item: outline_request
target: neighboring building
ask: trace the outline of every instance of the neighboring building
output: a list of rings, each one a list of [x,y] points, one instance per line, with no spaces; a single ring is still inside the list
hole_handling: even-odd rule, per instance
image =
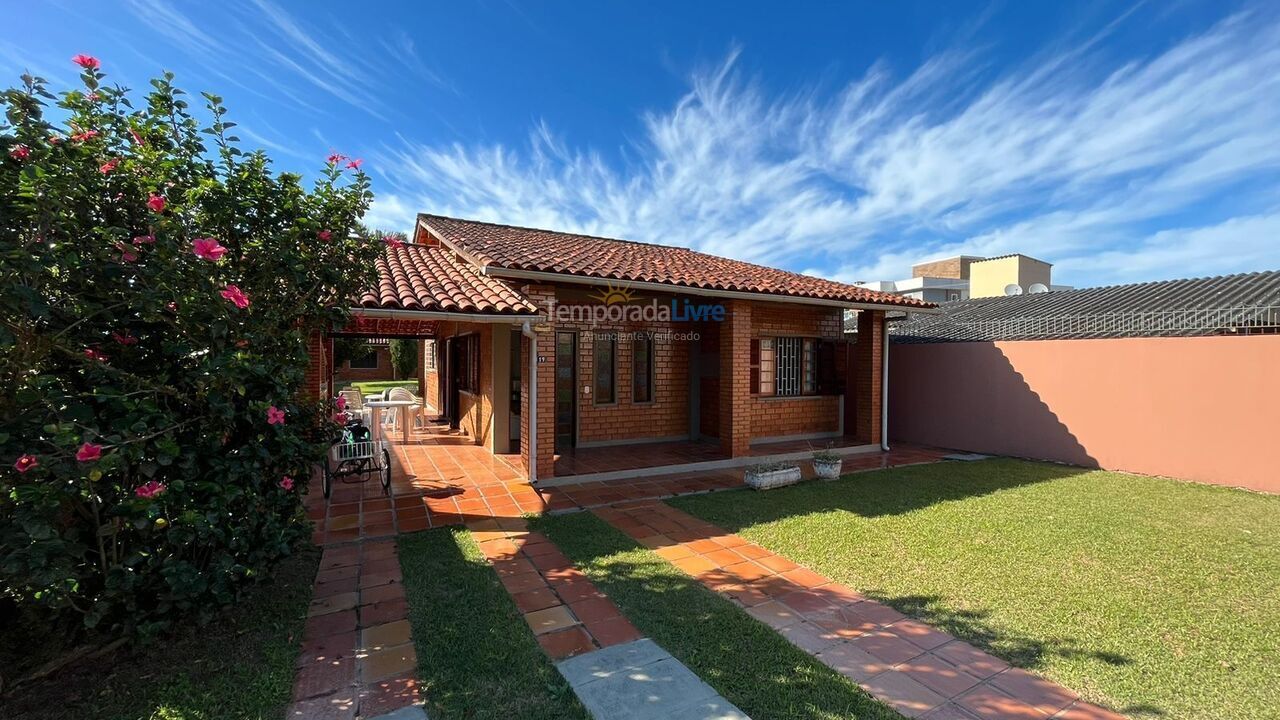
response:
[[[379,284],[360,299],[351,322],[332,335],[406,337],[432,341],[420,378],[427,398],[453,426],[496,453],[519,452],[526,469],[542,482],[571,468],[566,458],[588,468],[592,448],[635,445],[634,453],[662,466],[706,458],[753,462],[778,443],[832,442],[851,451],[881,445],[884,317],[891,310],[933,311],[928,302],[673,247],[420,214],[412,243],[389,249],[378,262]],[[333,392],[325,340],[315,337],[309,385],[321,393]],[[859,341],[854,345],[843,340],[843,312],[859,309]]]
[[[913,314],[908,321],[891,324],[892,341],[916,343],[1150,337],[1172,337],[1274,333],[1280,331],[1280,270],[1203,278],[1162,281],[1071,290],[1027,295],[977,298],[941,306],[939,314]]]
[[[1020,254],[1011,254],[973,261],[970,267],[969,298],[1001,297],[1012,294],[1031,294],[1037,292],[1046,292],[1050,289],[1052,264]],[[1011,294],[1010,289],[1015,287],[1016,291]]]
[[[1005,295],[1010,285],[1017,285],[1023,293],[1039,291],[1038,284],[1053,290],[1071,289],[1069,286],[1055,286],[1051,284],[1051,264],[1019,253],[989,258],[963,255],[920,263],[912,267],[912,277],[903,280],[864,282],[857,285],[880,292],[893,293],[937,304],[960,301],[975,297]]]
[[[344,359],[342,363],[334,368],[334,382],[339,385],[343,385],[358,381],[395,380],[390,355],[389,342],[388,338],[370,338],[366,343],[369,353]]]

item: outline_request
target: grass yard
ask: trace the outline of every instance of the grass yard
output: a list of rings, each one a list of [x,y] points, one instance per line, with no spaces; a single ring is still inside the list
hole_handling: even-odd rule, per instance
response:
[[[670,500],[671,504],[722,527],[1080,692],[1085,698],[1137,718],[1274,718],[1280,703],[1280,503],[1279,497],[1163,479],[1001,459],[970,463],[941,463],[857,474],[832,483],[812,482],[771,492],[737,491]]]
[[[589,513],[540,517],[531,524],[550,538],[611,599],[643,634],[654,640],[749,716],[758,720],[825,720],[900,717],[853,684],[729,602],[707,589],[674,566]]]
[[[418,386],[417,379],[410,379],[406,380],[388,380],[352,382],[348,384],[360,390],[362,394],[366,395],[383,392],[394,387],[401,387],[408,388],[416,394]]]
[[[461,528],[443,528],[398,537],[399,554],[410,610],[409,614],[427,712],[432,719],[503,720],[589,720],[589,715],[538,645],[530,629],[468,532]]]
[[[319,557],[318,551],[308,548],[275,568],[271,578],[209,626],[187,628],[162,642],[92,660],[18,689],[12,696],[0,701],[0,716],[8,720],[64,720],[69,717],[102,720],[280,720],[291,697],[295,663]],[[43,645],[27,645],[29,654],[39,653]]]

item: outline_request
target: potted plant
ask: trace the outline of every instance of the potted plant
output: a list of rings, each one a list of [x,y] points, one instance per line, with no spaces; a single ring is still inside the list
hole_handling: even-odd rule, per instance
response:
[[[801,479],[801,472],[799,466],[794,463],[780,462],[765,463],[747,467],[745,474],[745,482],[750,487],[760,490],[776,488],[798,483]]]
[[[812,464],[817,477],[824,480],[834,480],[840,477],[842,462],[842,457],[828,448],[813,453],[812,460]]]

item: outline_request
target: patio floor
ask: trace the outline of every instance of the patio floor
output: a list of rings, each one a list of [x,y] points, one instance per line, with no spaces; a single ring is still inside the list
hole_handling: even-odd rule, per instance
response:
[[[573,449],[555,456],[554,465],[555,477],[560,478],[597,473],[615,472],[728,459],[714,437],[698,441],[673,441],[629,444]],[[865,441],[842,437],[829,439],[797,440],[754,445],[750,449],[751,456],[760,456],[810,451],[825,448],[843,448],[864,445]]]
[[[741,487],[744,469],[701,470],[604,481],[589,481],[536,489],[527,482],[519,455],[496,455],[474,444],[474,439],[440,425],[414,431],[408,444],[392,441],[393,469],[391,495],[385,496],[375,477],[366,482],[336,482],[328,502],[320,495],[318,477],[306,501],[308,516],[317,524],[312,538],[316,545],[333,545],[488,519],[518,518],[527,513],[572,511],[618,503]],[[844,458],[844,473],[936,461],[946,452],[935,449],[903,446],[887,452],[871,452]],[[653,445],[612,447],[578,451],[600,457],[598,468],[612,461],[620,471],[624,456],[635,467],[649,467],[665,458],[688,457],[683,450],[673,451],[665,445],[694,445],[690,443],[665,443]],[[776,454],[809,450],[810,442],[795,441],[753,447],[752,455]],[[813,477],[809,462],[800,462],[805,477]]]

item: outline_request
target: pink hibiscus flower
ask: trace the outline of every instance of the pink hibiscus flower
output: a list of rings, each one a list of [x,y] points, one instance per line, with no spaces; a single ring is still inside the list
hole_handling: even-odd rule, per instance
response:
[[[284,476],[278,483],[280,487],[286,491],[291,491],[294,486],[294,480],[288,476]]]
[[[323,229],[317,233],[317,237],[322,241],[329,241],[332,235],[331,231],[327,229]]]
[[[347,157],[336,152],[329,155],[327,159],[327,163],[336,165]]]
[[[347,169],[359,170],[363,162],[364,161],[358,158],[352,160],[346,164]]]
[[[117,332],[112,332],[112,338],[119,344],[127,346],[137,345],[138,340],[136,337],[132,336],[127,330],[123,333]]]
[[[338,411],[345,411],[347,406],[347,401],[345,396],[340,396],[336,398],[335,403]]]
[[[166,484],[153,480],[142,485],[135,489],[135,495],[140,498],[147,499],[152,499],[163,493],[167,488]]]
[[[77,142],[83,142],[97,137],[100,133],[96,130],[88,130],[71,135],[70,139]]]
[[[84,348],[83,353],[87,359],[100,362],[105,362],[109,359],[107,356],[96,349],[92,348]]]
[[[164,197],[156,194],[151,194],[147,201],[147,205],[150,210],[155,213],[162,213],[165,209],[167,203]]]
[[[79,449],[76,455],[77,462],[88,462],[97,460],[101,457],[102,445],[85,442]]]
[[[101,64],[100,60],[95,57],[83,54],[77,54],[72,59],[73,62],[83,68],[90,70],[96,70],[100,68]]]
[[[335,412],[332,417],[333,422],[338,424],[345,425],[349,418],[349,415],[345,412]]]
[[[285,412],[273,405],[267,409],[267,422],[271,425],[281,425],[285,424]]]
[[[231,302],[238,308],[242,309],[247,308],[250,304],[249,298],[236,284],[228,284],[224,290],[220,292],[221,297]]]
[[[19,161],[24,161],[30,156],[30,150],[27,146],[19,144],[10,151],[10,157]]]
[[[391,249],[399,249],[404,247],[405,243],[396,236],[385,236],[384,241]]]
[[[20,473],[24,473],[33,468],[39,465],[38,459],[34,455],[28,454],[24,454],[18,458],[14,464],[14,468]]]
[[[145,142],[140,134],[135,130],[130,128],[130,132],[133,142],[138,145],[145,145]]]
[[[110,173],[120,164],[120,158],[113,158],[100,166],[99,170],[103,175]]]
[[[214,238],[199,238],[192,241],[193,250],[194,254],[203,259],[216,262],[226,253],[227,249],[223,246]]]
[[[156,240],[155,235],[146,235],[142,236],[137,236],[132,239],[132,245],[139,246],[146,244],[155,244]]]
[[[121,253],[121,260],[124,262],[134,262],[138,260],[139,256],[132,247],[126,244],[122,241],[115,241],[113,244],[116,249]]]

